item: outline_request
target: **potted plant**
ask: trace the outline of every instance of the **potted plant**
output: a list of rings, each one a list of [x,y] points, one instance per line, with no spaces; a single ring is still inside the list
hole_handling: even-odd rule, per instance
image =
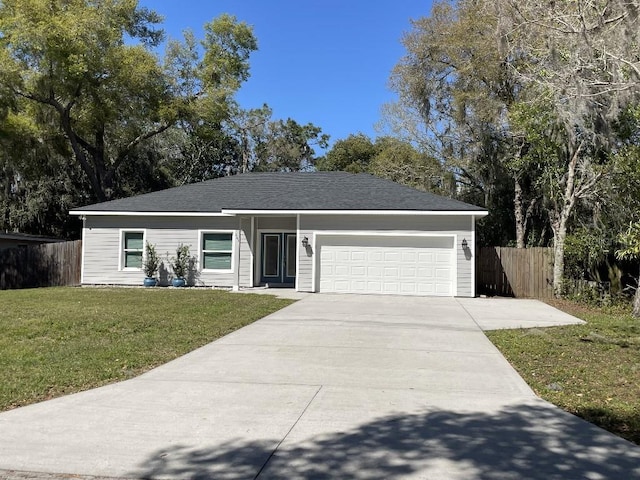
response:
[[[143,262],[143,270],[145,274],[145,278],[143,284],[147,287],[152,287],[157,285],[157,280],[155,276],[159,268],[160,262],[160,258],[157,253],[155,246],[147,242],[145,246],[145,256]]]
[[[186,284],[186,276],[188,275],[191,263],[190,249],[188,245],[180,244],[176,250],[176,255],[170,258],[170,265],[174,274],[174,278],[172,280],[172,285],[175,287],[184,287]]]

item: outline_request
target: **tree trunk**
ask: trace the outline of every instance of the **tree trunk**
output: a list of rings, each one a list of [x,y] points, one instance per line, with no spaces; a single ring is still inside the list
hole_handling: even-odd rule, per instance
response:
[[[559,298],[562,294],[562,283],[564,275],[564,248],[566,236],[566,218],[563,222],[561,218],[558,222],[552,222],[552,229],[554,234],[553,249],[554,255],[553,278],[553,285],[554,295]]]
[[[582,143],[577,146],[570,158],[566,176],[566,184],[562,199],[562,207],[556,205],[556,209],[551,215],[551,224],[554,236],[554,254],[553,285],[554,295],[559,298],[562,293],[562,283],[564,275],[564,249],[567,231],[567,226],[569,218],[576,201],[575,179],[577,162],[582,145]]]
[[[640,317],[640,273],[638,277],[638,282],[636,290],[634,297],[632,315],[637,318]]]
[[[94,149],[92,153],[93,166],[100,185],[101,194],[105,200],[110,200],[112,196],[113,175],[106,163],[105,150],[105,142],[104,125],[95,126],[96,129],[94,133],[95,138]]]
[[[242,163],[240,173],[245,173],[249,172],[249,161],[248,144],[247,133],[242,130],[241,136],[242,134],[241,141],[242,159]]]
[[[514,209],[516,233],[516,247],[520,249],[525,248],[526,222],[526,218],[524,213],[522,196],[523,196],[522,188],[518,178],[514,178]]]
[[[554,253],[553,283],[554,295],[559,298],[562,293],[562,285],[564,274],[564,249],[567,232],[567,226],[570,215],[575,202],[575,198],[572,194],[571,198],[565,199],[565,206],[552,217],[551,225],[553,231],[554,239],[553,243]]]
[[[99,175],[95,168],[92,168],[87,157],[87,153],[91,154],[81,144],[81,140],[74,130],[71,124],[71,118],[69,113],[69,109],[57,109],[60,113],[60,117],[62,129],[70,143],[72,150],[77,161],[80,165],[82,169],[86,174],[95,196],[98,201],[102,202],[107,200]],[[92,158],[94,164],[95,166],[95,158]]]

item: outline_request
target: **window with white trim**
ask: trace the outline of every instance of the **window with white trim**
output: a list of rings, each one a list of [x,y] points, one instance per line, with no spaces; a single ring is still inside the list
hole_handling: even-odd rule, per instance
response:
[[[202,232],[202,266],[203,270],[231,271],[233,268],[232,256],[233,257],[233,232]]]
[[[144,246],[144,231],[124,231],[122,234],[122,267],[126,269],[142,269]]]

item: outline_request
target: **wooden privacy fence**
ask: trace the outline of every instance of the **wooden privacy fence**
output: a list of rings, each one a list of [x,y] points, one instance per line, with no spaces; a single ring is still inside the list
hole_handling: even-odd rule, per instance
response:
[[[541,247],[521,249],[504,247],[482,247],[477,249],[476,262],[476,294],[504,296],[513,296],[521,298],[548,298],[553,297],[552,281],[553,277],[553,252],[551,247]]]
[[[9,249],[0,251],[0,289],[11,289],[56,286],[78,285],[80,282],[82,241],[74,241],[46,244]]]

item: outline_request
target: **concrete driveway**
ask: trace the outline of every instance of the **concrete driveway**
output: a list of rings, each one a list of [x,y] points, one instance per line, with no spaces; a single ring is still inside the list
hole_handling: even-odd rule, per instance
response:
[[[0,414],[0,477],[41,478],[9,470],[136,478],[259,479],[282,478],[563,479],[640,478],[640,448],[566,413],[537,398],[480,330],[520,323],[530,326],[568,323],[577,320],[538,302],[511,300],[459,299],[334,295],[310,295],[291,306],[174,361],[132,380]]]

